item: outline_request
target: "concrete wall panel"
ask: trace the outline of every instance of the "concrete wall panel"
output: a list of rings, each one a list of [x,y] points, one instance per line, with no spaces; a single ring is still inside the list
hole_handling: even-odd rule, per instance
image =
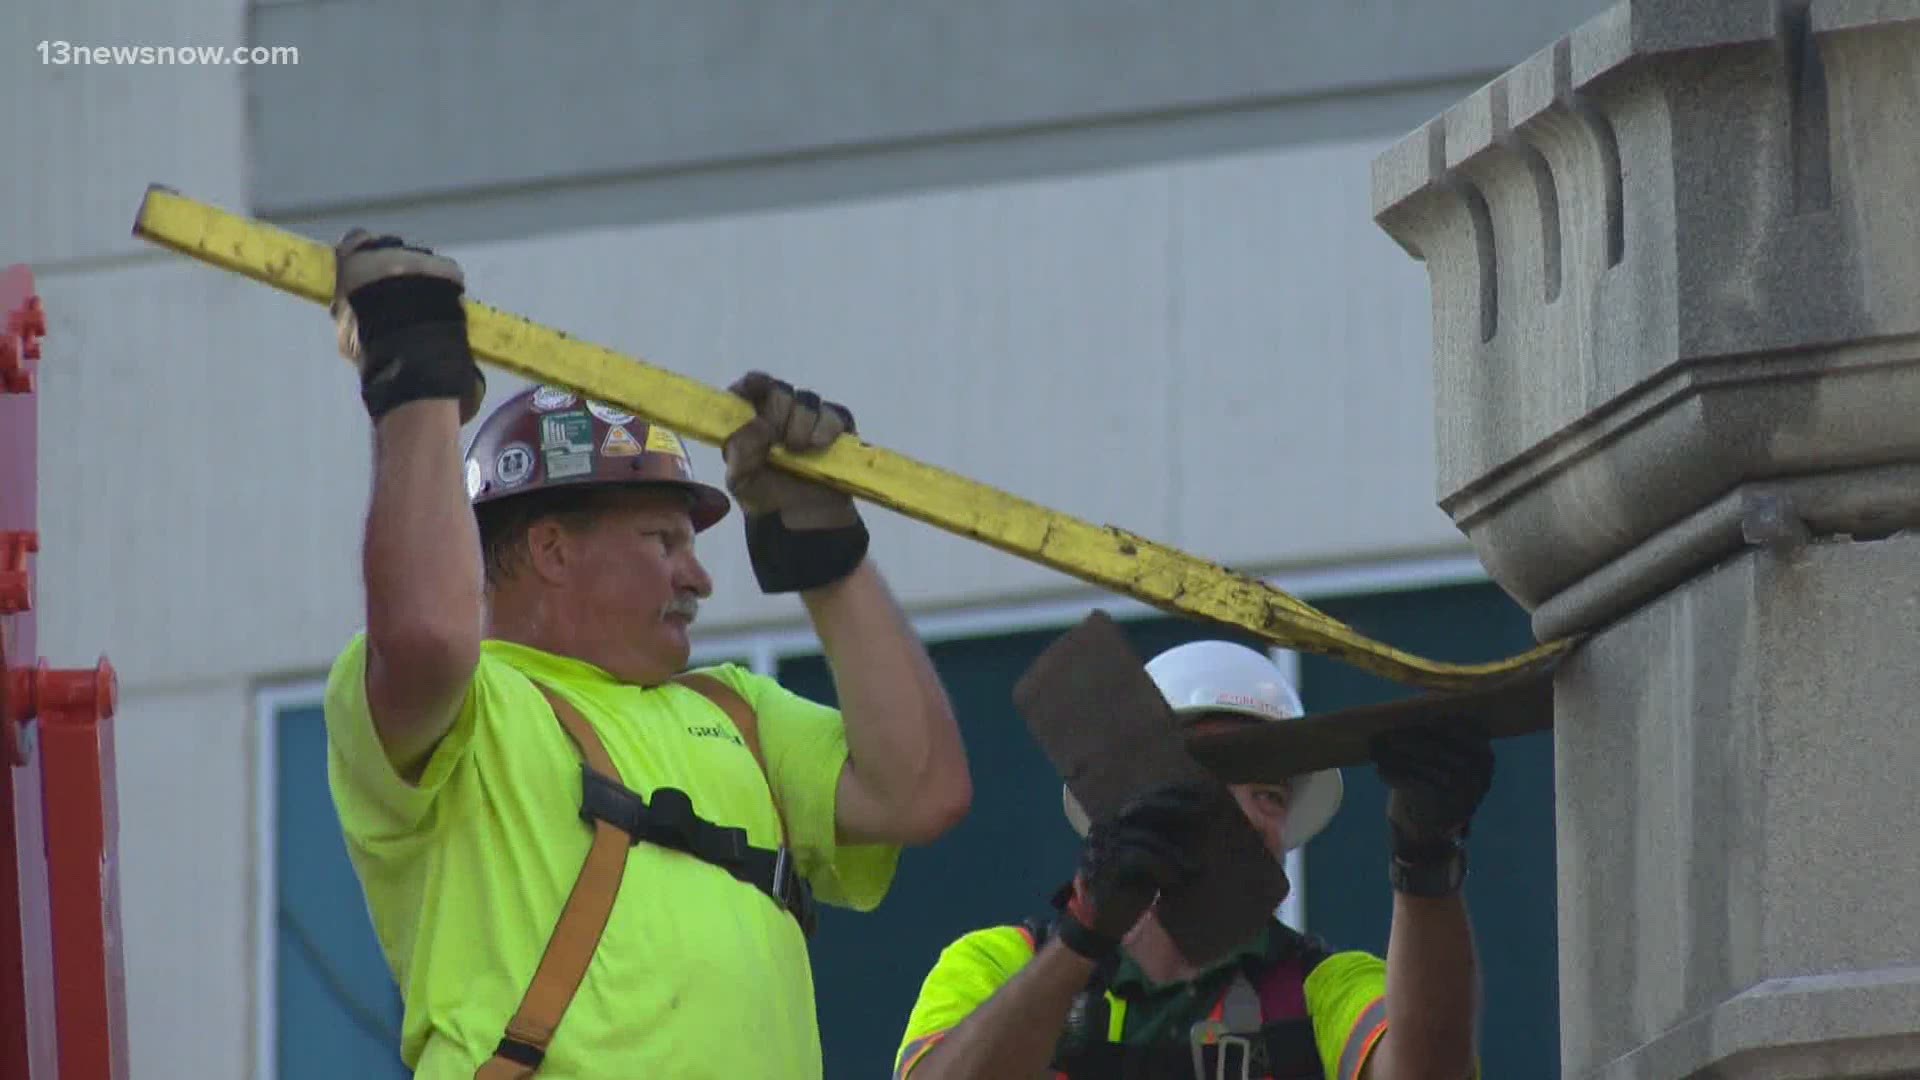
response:
[[[228,205],[245,205],[247,186],[245,127],[246,67],[227,64],[163,63],[162,47],[224,49],[245,45],[246,0],[174,0],[134,3],[76,3],[65,0],[17,0],[0,8],[0,40],[7,42],[7,55],[0,67],[0,136],[7,167],[0,169],[0,262],[33,261],[42,266],[67,260],[138,252],[143,246],[129,234],[141,193],[149,182],[163,182]],[[93,62],[96,48],[138,50],[146,46],[156,52],[106,52],[107,64]],[[254,85],[272,85],[270,73]]]
[[[1462,538],[1434,503],[1432,374],[1425,274],[1371,224],[1367,212],[1368,143],[1344,142],[1185,164],[1173,170],[1177,326],[1171,406],[1176,542],[1236,563],[1336,559],[1347,545],[1456,548]]]
[[[713,0],[700,4],[583,0],[531,5],[493,0],[416,0],[406,3],[305,3],[262,6],[252,18],[255,41],[295,45],[326,62],[256,74],[257,200],[273,212],[546,182],[934,141],[989,132],[1046,131],[1094,121],[1245,108],[1251,104],[1442,81],[1500,69],[1604,6],[1596,0],[1497,0],[1468,19],[1452,8],[1403,0],[1361,0],[1319,5],[1113,3],[1095,0],[1035,5],[1015,0],[988,0],[911,15],[873,0],[824,6]],[[354,168],[338,168],[339,147],[358,147]]]
[[[258,876],[272,870],[254,844],[252,698],[243,685],[226,683],[177,691],[128,693],[121,701],[115,724],[120,822],[119,842],[128,1035],[132,1077],[238,1078],[252,1075],[254,1000],[261,990],[253,985],[255,925],[252,896]]]

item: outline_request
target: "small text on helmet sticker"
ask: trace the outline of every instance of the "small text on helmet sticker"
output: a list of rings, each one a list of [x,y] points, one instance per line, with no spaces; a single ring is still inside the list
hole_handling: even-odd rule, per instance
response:
[[[550,481],[591,474],[593,468],[593,455],[591,451],[570,453],[558,451],[549,451],[546,455],[547,477]]]
[[[637,456],[642,453],[642,446],[623,425],[615,424],[609,428],[600,450],[603,455],[610,457]]]
[[[532,407],[537,411],[545,412],[568,407],[576,401],[576,395],[565,388],[548,385],[543,385],[535,391],[532,400]]]
[[[592,422],[584,412],[574,411],[541,417],[540,433],[540,447],[543,452],[556,451],[566,453],[591,453],[594,447],[594,434]]]
[[[1277,719],[1283,716],[1283,712],[1272,703],[1250,695],[1223,692],[1216,695],[1215,705],[1232,706],[1246,708]]]
[[[588,406],[589,411],[603,422],[613,425],[623,425],[631,423],[635,418],[632,413],[617,410],[613,407],[598,401],[589,401]]]
[[[677,435],[656,425],[651,425],[648,430],[645,445],[646,450],[666,454],[686,461],[687,452]]]

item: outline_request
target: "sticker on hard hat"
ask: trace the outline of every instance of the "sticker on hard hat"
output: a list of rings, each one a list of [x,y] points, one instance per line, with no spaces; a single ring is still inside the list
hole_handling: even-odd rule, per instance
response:
[[[656,425],[649,425],[645,447],[647,451],[664,453],[686,461],[687,453],[678,437],[673,433]]]
[[[635,418],[634,414],[617,410],[610,406],[598,401],[589,401],[587,407],[592,414],[604,422],[613,425],[623,425],[631,423]]]
[[[576,395],[564,387],[542,386],[536,390],[532,398],[532,407],[537,411],[546,412],[568,407],[576,402]]]
[[[627,456],[636,456],[642,453],[642,446],[623,425],[616,424],[609,429],[599,452],[608,457]]]
[[[525,444],[516,442],[503,448],[496,457],[494,464],[494,479],[501,487],[514,487],[526,481],[533,471],[535,460],[533,450]]]
[[[483,484],[483,473],[480,463],[476,460],[469,460],[466,464],[464,472],[465,487],[467,494],[470,499],[477,496]]]
[[[593,469],[593,456],[590,450],[586,452],[566,452],[550,451],[545,455],[547,479],[551,481],[590,474]]]
[[[594,438],[592,422],[584,412],[575,411],[541,417],[540,447],[543,452],[580,453],[592,453]]]

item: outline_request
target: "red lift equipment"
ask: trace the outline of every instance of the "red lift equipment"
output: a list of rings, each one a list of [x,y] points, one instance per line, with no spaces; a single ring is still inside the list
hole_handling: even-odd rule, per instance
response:
[[[19,264],[0,271],[0,1080],[122,1080],[127,1076],[124,996],[119,911],[112,718],[117,680],[104,655],[92,669],[54,670],[37,653],[32,556],[41,549],[37,529],[37,367],[47,323],[29,267]]]

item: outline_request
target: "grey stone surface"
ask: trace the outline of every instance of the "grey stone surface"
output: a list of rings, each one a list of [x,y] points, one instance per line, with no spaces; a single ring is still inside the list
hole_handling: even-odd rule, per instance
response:
[[[1825,0],[1812,10],[1813,29],[1820,32],[1867,28],[1890,22],[1920,20],[1920,0]]]
[[[1562,1075],[1593,1080],[1920,1077],[1920,848],[1913,778],[1920,773],[1920,534],[1920,407],[1920,29],[1920,4],[1887,0],[1623,0],[1414,131],[1374,163],[1375,220],[1428,270],[1432,286],[1439,500],[1497,580],[1532,611],[1538,636],[1595,633],[1555,676]]]
[[[1534,608],[1744,483],[1842,468],[1920,461],[1920,270],[1920,158],[1910,151],[1920,112],[1920,22],[1905,4],[1849,2],[1778,6],[1770,0],[1624,0],[1415,131],[1375,163],[1376,220],[1429,269],[1432,286],[1440,503],[1471,539],[1490,572],[1523,604]]]
[[[292,3],[257,6],[250,17],[253,42],[300,47],[300,66],[244,71],[251,104],[255,210],[277,216],[445,193],[480,195],[560,182],[703,170],[726,163],[766,164],[1018,132],[1043,135],[1079,126],[1238,113],[1273,103],[1369,94],[1491,74],[1602,7],[1606,0],[1487,0],[1471,10],[1416,0],[1343,0],[1339,3],[1278,4],[1248,0],[1053,0],[973,0],[965,4],[907,5],[858,0],[830,4],[659,0],[411,0],[405,3]],[[1134,143],[1158,142],[1150,130],[1133,132]]]
[[[1876,542],[1817,541],[1785,557],[1753,549],[1647,605],[1590,641],[1557,676],[1556,737],[1563,1070],[1568,1077],[1858,1077],[1920,1074],[1920,1019],[1913,963],[1920,954],[1920,856],[1912,781],[1920,772],[1920,739],[1914,738],[1920,667],[1920,537],[1904,534]]]
[[[1920,1061],[1920,1032],[1915,1031],[1915,1017],[1920,1016],[1920,967],[1769,979],[1702,1014],[1691,1018],[1661,1037],[1588,1075],[1589,1080],[1664,1080],[1675,1077],[1701,1077],[1716,1080],[1827,1080],[1831,1078],[1897,1078],[1914,1076],[1913,1064]]]
[[[1920,486],[1920,465],[1896,465],[1826,472],[1780,480],[1744,484],[1609,563],[1536,608],[1531,615],[1534,634],[1541,640],[1551,640],[1610,622],[1681,581],[1706,570],[1743,544],[1762,545],[1787,554],[1816,535],[1879,538],[1899,530],[1920,528],[1920,509],[1912,495]]]

